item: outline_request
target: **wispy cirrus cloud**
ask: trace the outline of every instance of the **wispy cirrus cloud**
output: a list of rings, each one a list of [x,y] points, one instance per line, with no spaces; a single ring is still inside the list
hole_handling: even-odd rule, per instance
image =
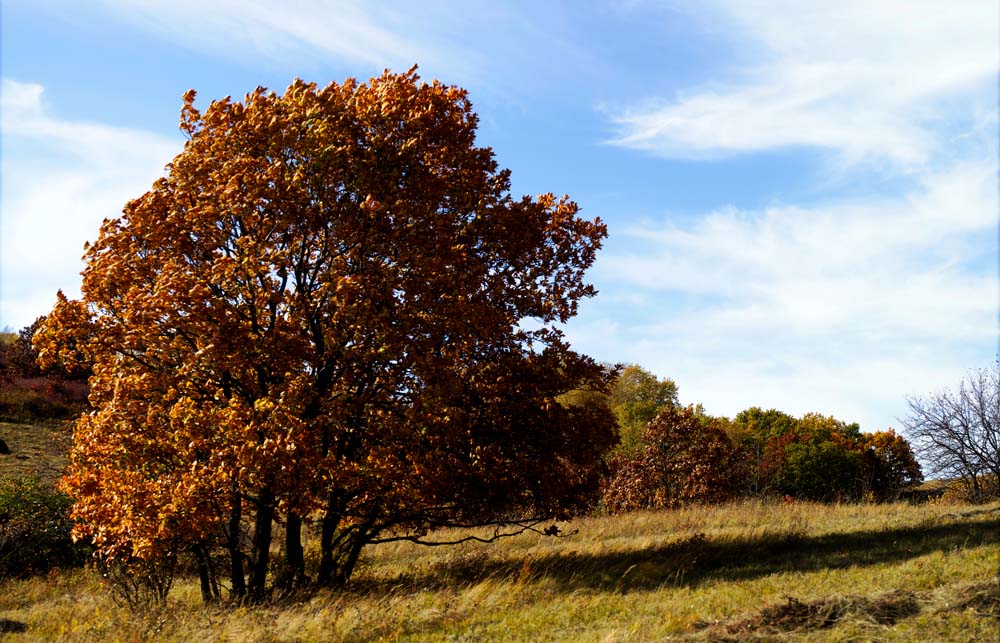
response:
[[[958,339],[982,340],[996,334],[995,239],[997,204],[995,163],[959,163],[946,171],[925,178],[918,187],[902,195],[808,206],[777,206],[754,212],[730,207],[711,213],[691,225],[645,225],[624,232],[641,250],[633,254],[612,254],[602,259],[601,278],[649,292],[678,292],[713,298],[713,316],[731,328],[779,328],[804,335],[863,329],[883,329],[887,335],[949,336]]]
[[[998,5],[977,0],[957,0],[946,3],[930,0],[847,1],[834,3],[808,3],[791,0],[716,0],[699,18],[724,25],[751,60],[737,61],[729,78],[714,80],[671,97],[650,97],[612,115],[617,131],[613,144],[677,158],[706,158],[794,146],[817,147],[834,153],[840,161],[849,165],[864,161],[888,162],[900,168],[917,167],[943,151],[955,129],[968,125],[954,122],[954,100],[960,100],[995,114],[993,95],[997,65]]]
[[[3,78],[0,104],[2,143],[2,257],[0,261],[0,285],[3,307],[0,311],[0,326],[22,327],[52,306],[56,290],[78,284],[83,242],[95,238],[102,219],[119,215],[125,202],[142,194],[163,171],[165,164],[183,147],[180,136],[174,139],[149,132],[63,118],[52,114],[44,102],[44,86]]]
[[[284,62],[317,55],[331,56],[380,68],[391,65],[405,68],[419,61],[440,62],[448,57],[449,35],[439,32],[432,38],[419,12],[402,12],[385,3],[369,3],[356,0],[294,0],[278,3],[255,0],[216,0],[212,2],[193,0],[175,0],[168,2],[153,0],[102,0],[113,15],[195,49],[229,57],[243,57],[250,53]]]
[[[211,66],[234,64],[258,72],[290,72],[305,77],[333,72],[338,81],[344,73],[364,78],[388,69],[398,73],[418,64],[421,76],[461,85],[473,91],[477,102],[490,96],[510,108],[531,109],[539,91],[553,92],[602,64],[580,37],[575,22],[579,7],[557,3],[492,2],[488,0],[470,0],[460,6],[447,0],[367,2],[363,0],[214,0],[208,3],[201,0],[97,0],[83,20],[106,20],[157,39],[158,44],[185,49],[201,57]],[[43,6],[55,7],[55,13],[70,21],[81,11],[77,5],[65,0],[52,0]]]

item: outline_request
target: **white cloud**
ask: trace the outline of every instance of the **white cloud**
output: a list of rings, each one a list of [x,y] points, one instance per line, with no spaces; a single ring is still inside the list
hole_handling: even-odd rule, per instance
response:
[[[181,136],[173,139],[145,131],[63,119],[52,114],[43,102],[43,86],[4,78],[2,82],[2,96],[0,130],[3,136],[2,253],[0,260],[0,326],[24,327],[51,306],[60,287],[70,293],[78,287],[83,243],[95,239],[102,219],[117,217],[126,201],[144,193],[182,146]]]
[[[961,95],[993,111],[997,53],[998,6],[981,0],[885,0],[878,2],[854,0],[832,3],[811,3],[794,0],[716,0],[713,13],[699,17],[729,26],[746,49],[749,41],[763,49],[755,63],[737,69],[736,76],[666,100],[661,98],[623,111],[613,116],[620,132],[614,144],[680,158],[707,157],[792,146],[811,146],[834,151],[846,165],[864,161],[887,161],[898,167],[917,167],[942,150],[943,141],[927,132],[926,124],[951,118],[939,101]]]
[[[636,361],[678,381],[684,401],[705,403],[710,412],[729,415],[754,404],[799,413],[818,411],[861,422],[868,431],[884,427],[905,413],[905,397],[957,383],[966,370],[993,358],[997,339],[997,133],[996,96],[998,5],[974,0],[847,0],[835,3],[811,3],[794,0],[713,0],[683,9],[738,43],[730,75],[667,99],[649,99],[617,114],[618,145],[674,158],[709,158],[795,146],[815,148],[855,172],[816,187],[826,198],[810,205],[780,204],[761,209],[721,206],[685,223],[661,222],[631,228],[598,259],[596,280],[604,296],[638,292],[647,304],[617,304],[613,314],[629,321],[610,325],[599,306],[589,306],[567,336],[605,358]],[[840,195],[845,176],[871,178],[886,179],[878,195],[850,198]]]
[[[290,0],[280,3],[257,0],[171,0],[102,0],[115,16],[131,22],[148,31],[195,49],[231,59],[246,60],[248,55],[281,63],[299,63],[320,57],[365,65],[374,70],[390,67],[400,72],[416,63],[434,68],[447,64],[452,69],[463,69],[482,61],[476,53],[465,50],[457,56],[456,40],[461,34],[454,21],[463,13],[424,4],[418,12],[404,5],[394,9],[393,3],[370,3],[359,0]]]
[[[883,428],[901,413],[905,396],[958,382],[965,370],[990,356],[997,335],[996,216],[998,209],[995,162],[965,162],[926,176],[911,192],[870,201],[835,201],[811,207],[773,207],[758,211],[723,208],[689,224],[649,224],[626,231],[598,260],[595,279],[603,294],[617,303],[605,316],[595,301],[567,331],[571,343],[603,359],[635,361],[679,382],[684,401],[705,403],[710,412],[729,415],[754,404],[798,413],[819,411],[862,422],[869,429]]]

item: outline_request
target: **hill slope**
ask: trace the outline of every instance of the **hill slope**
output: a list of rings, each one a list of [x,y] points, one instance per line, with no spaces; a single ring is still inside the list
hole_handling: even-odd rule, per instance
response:
[[[58,478],[66,464],[67,455],[71,441],[70,429],[68,423],[28,424],[0,422],[0,440],[4,441],[10,450],[9,454],[0,455],[0,476],[11,476],[15,477],[38,476],[45,480],[53,482]]]

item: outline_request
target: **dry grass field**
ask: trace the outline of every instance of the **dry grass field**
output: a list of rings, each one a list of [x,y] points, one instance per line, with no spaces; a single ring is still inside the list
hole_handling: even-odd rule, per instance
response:
[[[59,476],[66,465],[67,453],[72,440],[69,425],[64,422],[53,422],[46,424],[31,424],[0,422],[0,437],[8,446],[10,454],[0,455],[0,476],[21,477],[36,476],[53,483]]]
[[[940,505],[838,505],[741,503],[715,507],[583,519],[563,526],[568,534],[559,538],[525,535],[495,544],[429,548],[399,542],[370,548],[350,590],[288,597],[261,608],[203,607],[195,579],[177,581],[165,606],[134,612],[113,603],[95,571],[78,570],[0,585],[0,636],[9,641],[682,641],[996,641],[1000,635],[1000,502],[982,506]]]

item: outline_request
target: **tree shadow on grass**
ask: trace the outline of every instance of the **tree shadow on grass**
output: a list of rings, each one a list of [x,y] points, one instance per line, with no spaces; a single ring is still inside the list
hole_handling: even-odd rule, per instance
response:
[[[901,528],[888,530],[847,532],[814,537],[785,533],[733,539],[711,540],[700,533],[668,544],[637,550],[598,552],[566,552],[520,559],[496,559],[480,551],[390,579],[359,578],[354,585],[355,589],[369,594],[414,589],[435,589],[467,585],[490,579],[530,580],[547,579],[563,591],[593,590],[626,592],[668,586],[693,586],[708,580],[738,581],[752,579],[782,572],[804,572],[900,562],[935,552],[1000,544],[1000,519]]]

